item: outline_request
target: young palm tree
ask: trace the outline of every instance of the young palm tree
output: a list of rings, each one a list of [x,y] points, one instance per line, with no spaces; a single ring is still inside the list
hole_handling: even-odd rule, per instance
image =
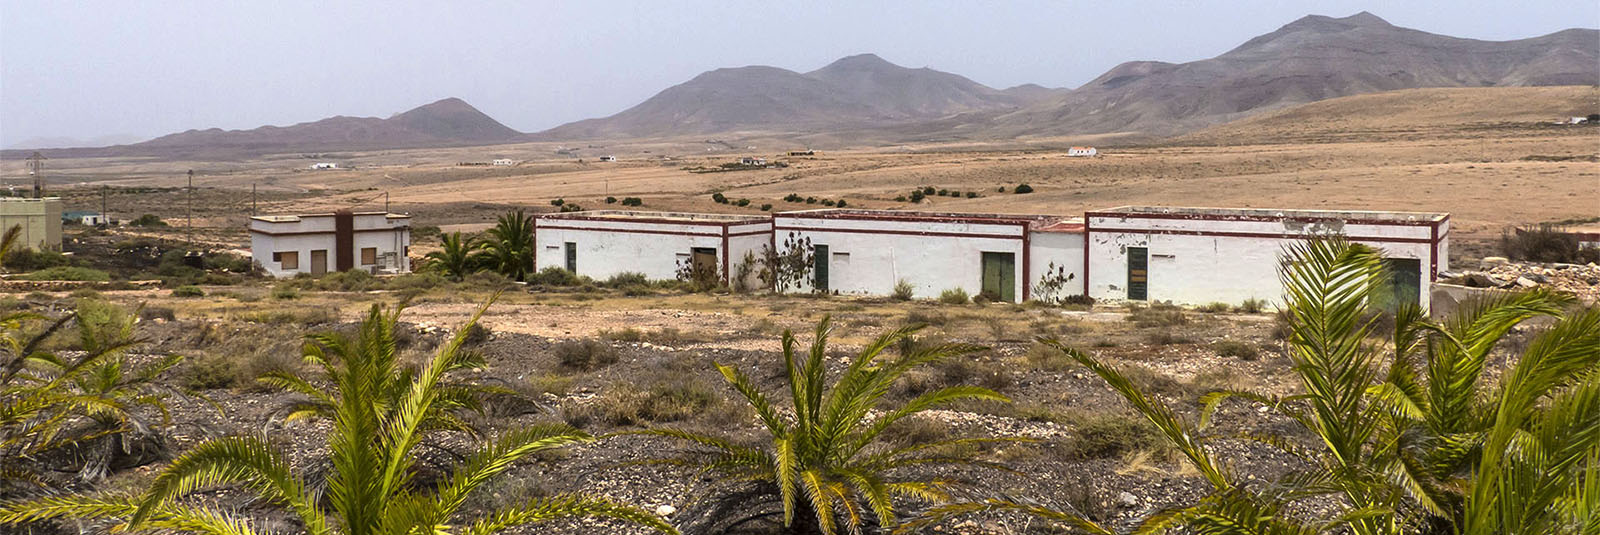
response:
[[[776,405],[743,373],[730,366],[715,364],[725,379],[755,410],[767,439],[762,446],[742,446],[732,438],[672,429],[655,429],[638,432],[686,442],[694,448],[685,454],[656,459],[663,463],[690,467],[715,475],[718,484],[740,484],[744,487],[724,494],[701,516],[699,531],[718,532],[748,521],[782,515],[783,525],[796,533],[837,533],[840,522],[852,534],[871,524],[887,530],[898,523],[894,498],[907,497],[931,501],[946,500],[956,481],[908,473],[908,469],[933,465],[962,465],[1004,469],[956,450],[964,447],[1013,439],[960,438],[895,447],[880,442],[886,429],[904,418],[963,399],[1010,401],[992,390],[973,386],[954,386],[926,393],[898,406],[883,400],[893,384],[908,371],[983,349],[965,344],[945,344],[913,349],[892,358],[881,353],[914,334],[921,327],[905,327],[888,332],[861,350],[831,384],[826,373],[827,340],[833,325],[826,317],[817,327],[808,354],[798,355],[796,338],[786,330],[782,341],[790,411]]]
[[[480,247],[480,251],[474,255],[485,266],[517,281],[526,281],[528,275],[533,272],[535,246],[532,216],[525,216],[523,211],[519,210],[499,216],[496,226],[488,230],[488,236]]]
[[[152,363],[136,366],[127,359],[126,351],[137,343],[132,331],[136,316],[105,302],[83,301],[77,311],[47,324],[42,331],[29,337],[22,334],[26,325],[46,318],[28,313],[7,314],[0,322],[0,427],[0,483],[24,484],[38,491],[46,484],[45,472],[60,470],[76,471],[78,481],[92,481],[104,476],[115,461],[159,442],[158,430],[166,424],[166,391],[156,380],[183,360],[181,356],[169,356]],[[74,323],[77,337],[76,356],[69,357],[38,349],[43,340]]]
[[[441,397],[440,381],[446,372],[472,364],[460,351],[467,329],[463,328],[413,377],[399,403],[393,406],[378,390],[393,373],[386,358],[393,345],[394,316],[375,304],[363,323],[361,336],[342,358],[322,361],[328,375],[336,384],[334,425],[327,439],[333,466],[326,482],[327,496],[314,489],[321,487],[295,473],[285,456],[259,437],[237,436],[207,441],[184,453],[162,472],[143,496],[78,496],[56,497],[0,505],[0,523],[15,525],[60,518],[123,520],[119,529],[173,531],[241,535],[257,533],[248,519],[194,505],[180,498],[198,490],[223,485],[241,485],[269,503],[283,505],[299,521],[301,529],[313,535],[491,534],[520,525],[571,516],[610,517],[670,533],[674,529],[649,513],[602,498],[575,494],[537,498],[473,519],[460,518],[467,496],[532,453],[592,439],[565,425],[539,425],[513,430],[482,446],[429,490],[414,479],[415,450]],[[468,326],[484,311],[481,307]]]
[[[5,258],[19,242],[22,230],[20,225],[14,225],[5,231],[3,235],[0,235],[0,269],[3,269]]]
[[[447,278],[458,281],[477,270],[478,259],[473,256],[475,251],[481,248],[482,244],[469,240],[464,240],[460,232],[441,235],[441,250],[426,253],[425,258],[431,261],[431,265]]]
[[[1140,390],[1119,371],[1079,351],[1046,340],[1096,373],[1159,429],[1209,482],[1214,492],[1197,503],[1148,517],[1138,532],[1153,533],[1183,525],[1195,533],[1318,533],[1336,529],[1360,534],[1432,531],[1463,533],[1595,533],[1600,524],[1600,356],[1600,309],[1589,308],[1562,316],[1571,299],[1539,291],[1496,297],[1465,308],[1444,324],[1429,322],[1414,305],[1398,310],[1393,340],[1377,344],[1372,337],[1376,320],[1371,297],[1382,294],[1385,277],[1377,251],[1338,240],[1318,240],[1291,247],[1281,272],[1291,324],[1290,356],[1304,393],[1286,397],[1231,390],[1204,395],[1198,426]],[[1300,460],[1304,468],[1269,486],[1242,487],[1228,465],[1215,457],[1202,430],[1219,404],[1232,397],[1261,404],[1299,426],[1317,445],[1309,447],[1292,435],[1249,435],[1238,437],[1276,448]],[[1560,318],[1532,342],[1497,387],[1491,387],[1486,363],[1490,352],[1511,328],[1540,315]],[[1331,495],[1342,508],[1331,518],[1299,520],[1283,512],[1302,499]],[[991,509],[1030,510],[1021,504],[993,501],[946,506],[919,520],[921,526],[953,515]]]

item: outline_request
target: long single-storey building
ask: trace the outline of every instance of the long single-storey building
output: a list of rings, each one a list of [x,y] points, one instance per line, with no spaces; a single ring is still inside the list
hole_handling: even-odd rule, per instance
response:
[[[0,198],[0,233],[4,233],[13,227],[20,227],[17,245],[38,250],[60,250],[62,246],[62,200],[58,197],[46,197],[42,198]]]
[[[1394,275],[1395,299],[1427,305],[1429,284],[1448,268],[1449,214],[1399,212],[1188,208],[1129,206],[1086,213],[1083,292],[1097,299],[1144,301],[1169,301],[1182,304],[1239,303],[1248,299],[1279,301],[1283,290],[1277,273],[1285,246],[1298,240],[1335,235],[1382,250]]]
[[[626,272],[642,273],[649,279],[675,279],[684,269],[713,272],[725,284],[730,284],[747,253],[758,259],[772,238],[772,218],[764,216],[604,210],[547,214],[535,219],[536,268],[561,267],[576,274],[602,280]],[[757,286],[758,265],[753,265],[747,285]]]
[[[289,277],[301,273],[321,275],[330,271],[366,270],[375,273],[409,273],[410,216],[383,212],[354,212],[343,210],[333,213],[315,214],[254,216],[249,223],[253,259],[274,277]]]
[[[1030,299],[1034,277],[1050,259],[1062,263],[1081,247],[1081,235],[1072,234],[1070,226],[1055,227],[1063,218],[1053,216],[984,214],[929,213],[850,209],[824,209],[776,213],[772,216],[774,244],[793,238],[808,240],[814,249],[815,265],[813,276],[802,289],[846,294],[889,295],[900,280],[913,285],[915,297],[933,297],[948,289],[962,289],[970,295],[984,294],[996,300],[1013,302]],[[1038,259],[1033,258],[1035,236],[1042,236],[1045,254]],[[1053,228],[1068,232],[1045,232]]]

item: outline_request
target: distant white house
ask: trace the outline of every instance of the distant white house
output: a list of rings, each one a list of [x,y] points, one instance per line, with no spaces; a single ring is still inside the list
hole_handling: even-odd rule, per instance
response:
[[[763,158],[751,157],[745,157],[740,160],[740,165],[751,166],[764,166],[767,164],[767,160]]]
[[[333,271],[363,270],[375,273],[403,273],[411,271],[408,259],[410,216],[380,212],[362,212],[341,211],[333,213],[290,215],[256,216],[249,220],[252,258],[274,277],[289,277],[301,273],[320,275]]]
[[[108,219],[102,214],[98,212],[84,211],[67,211],[62,213],[62,218],[64,222],[70,222],[87,226],[98,226],[108,223]]]
[[[310,166],[310,169],[314,170],[337,169],[338,167],[336,163],[330,162],[318,162],[320,163],[315,163]]]
[[[1088,157],[1097,155],[1097,150],[1093,147],[1074,146],[1069,148],[1067,155],[1070,157]]]
[[[493,166],[513,166],[517,164],[516,160],[510,159],[495,159],[491,162]]]
[[[1583,124],[1589,122],[1588,117],[1584,116],[1575,116],[1570,118],[1569,124]]]
[[[768,216],[599,210],[544,215],[535,220],[537,248],[535,261],[537,268],[560,267],[577,274],[602,280],[627,271],[641,273],[650,279],[675,279],[680,273],[704,270],[727,284],[739,275],[747,253],[759,256],[772,239],[772,219]],[[743,283],[753,287],[760,284],[756,274],[758,267],[752,266]]]
[[[613,162],[617,161],[616,157],[612,155],[606,155],[598,157],[600,162]]]

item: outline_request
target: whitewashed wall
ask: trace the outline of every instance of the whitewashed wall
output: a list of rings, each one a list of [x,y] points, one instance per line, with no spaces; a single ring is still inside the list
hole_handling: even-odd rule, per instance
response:
[[[1083,233],[1067,232],[1033,232],[1029,241],[1030,250],[1032,299],[1059,299],[1071,295],[1083,295],[1084,237]],[[1039,284],[1052,265],[1062,267],[1070,279],[1067,284],[1053,295],[1042,295],[1043,291],[1039,288]]]
[[[971,295],[980,294],[982,286],[981,257],[983,252],[1013,253],[1015,263],[1015,296],[1023,298],[1023,227],[1015,223],[982,223],[798,217],[774,214],[774,235],[780,246],[792,232],[803,238],[809,237],[814,245],[829,245],[830,258],[816,260],[829,262],[830,289],[844,294],[890,295],[897,281],[904,279],[915,287],[915,298],[931,298],[948,289],[961,288]],[[811,291],[808,279],[796,290]],[[943,234],[982,235],[986,237],[947,236]]]
[[[1381,241],[1385,239],[1430,240],[1433,229],[1428,225],[1317,224],[1277,221],[1238,221],[1099,217],[1091,215],[1088,220],[1089,295],[1098,299],[1127,299],[1127,247],[1148,247],[1148,300],[1200,305],[1212,302],[1236,304],[1251,298],[1276,303],[1281,301],[1282,288],[1277,273],[1284,246],[1300,240],[1293,238],[1175,234],[1158,232],[1302,235],[1307,232],[1324,234],[1338,231],[1355,242],[1381,249],[1387,257],[1419,259],[1422,302],[1426,306],[1433,256],[1430,243],[1401,243]],[[1446,268],[1447,245],[1440,240],[1440,271]]]
[[[274,222],[250,219],[250,229],[276,233],[294,233],[285,235],[273,235],[251,231],[251,257],[273,277],[287,277],[312,272],[310,251],[315,250],[327,250],[327,271],[334,271],[336,261],[334,223],[333,216],[312,215],[300,217],[299,221]],[[391,218],[381,214],[357,214],[353,219],[353,253],[354,269],[370,270],[374,267],[404,273],[410,271],[410,261],[407,256],[410,240],[409,219],[402,217]],[[284,270],[280,263],[273,261],[273,252],[298,252],[298,269]],[[377,248],[378,264],[363,264],[360,252],[364,248]],[[393,254],[387,265],[385,256],[388,252]]]
[[[576,243],[578,274],[601,280],[626,272],[638,272],[653,280],[668,280],[676,278],[679,263],[689,263],[693,248],[711,248],[717,250],[719,270],[724,264],[724,227],[719,224],[688,224],[607,220],[560,219],[540,219],[536,231],[537,254],[535,268],[566,267],[564,243]],[[741,260],[745,251],[754,248],[759,255],[760,247],[768,242],[770,223],[730,225],[728,234],[756,234],[728,237],[727,263],[735,265]]]

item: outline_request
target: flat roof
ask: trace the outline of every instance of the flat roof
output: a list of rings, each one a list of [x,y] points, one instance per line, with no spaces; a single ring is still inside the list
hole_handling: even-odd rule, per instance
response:
[[[1250,220],[1273,219],[1331,219],[1390,222],[1443,221],[1449,217],[1449,213],[1427,212],[1335,210],[1271,209],[1245,208],[1173,207],[1148,206],[1123,206],[1088,212],[1089,217],[1115,216],[1121,214],[1163,216],[1193,216],[1197,219],[1241,219]]]
[[[669,222],[697,224],[704,223],[729,224],[742,223],[763,223],[769,221],[769,217],[764,215],[755,215],[645,211],[611,210],[586,211],[544,214],[539,217],[543,219],[592,220],[642,221],[655,222]]]
[[[307,214],[293,214],[265,215],[251,216],[252,220],[275,223],[290,222],[297,222],[304,218],[323,217],[334,217],[336,213],[311,213]],[[369,211],[367,212],[352,212],[352,215],[359,216],[365,216],[382,215],[389,219],[405,219],[411,216],[404,214],[399,214],[380,211]]]
[[[38,202],[55,200],[58,201],[62,198],[51,196],[53,197],[35,198],[13,197],[0,197],[0,201],[7,202]]]
[[[828,219],[852,219],[971,223],[1005,223],[1014,224],[1025,223],[1038,229],[1066,219],[1062,216],[1031,214],[964,213],[948,212],[928,212],[839,208],[778,212],[776,216]]]

